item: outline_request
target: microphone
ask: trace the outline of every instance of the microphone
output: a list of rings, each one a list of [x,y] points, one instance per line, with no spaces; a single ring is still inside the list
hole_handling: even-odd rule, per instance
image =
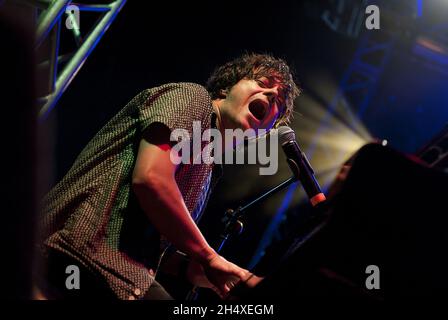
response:
[[[280,126],[278,130],[279,141],[286,155],[288,164],[293,172],[295,178],[300,181],[313,207],[326,200],[325,196],[321,190],[319,185],[314,176],[314,172],[305,154],[301,150],[296,140],[294,131],[290,127],[284,126]]]

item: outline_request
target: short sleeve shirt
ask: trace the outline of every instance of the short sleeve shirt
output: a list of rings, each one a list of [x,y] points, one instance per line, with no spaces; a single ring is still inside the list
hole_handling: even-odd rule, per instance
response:
[[[143,131],[152,123],[159,122],[167,126],[170,130],[181,129],[192,138],[194,121],[201,134],[212,127],[213,111],[209,94],[204,87],[193,83],[173,83],[142,91],[135,97],[97,133],[80,154],[67,174],[44,198],[42,223],[44,251],[50,248],[63,253],[75,259],[94,273],[103,278],[119,298],[124,299],[138,291],[143,296],[155,279],[148,269],[154,268],[160,252],[159,236],[140,207],[131,187],[132,173]],[[204,163],[196,164],[181,164],[175,174],[175,178],[189,212],[196,219],[201,215],[208,197],[210,183],[214,185],[215,175],[212,180],[213,164]]]

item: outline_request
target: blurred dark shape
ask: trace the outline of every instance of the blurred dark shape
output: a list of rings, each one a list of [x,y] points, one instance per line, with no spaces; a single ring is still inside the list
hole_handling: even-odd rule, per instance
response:
[[[2,298],[9,299],[30,299],[32,295],[32,282],[34,251],[35,223],[35,174],[36,156],[35,152],[36,128],[36,119],[34,83],[33,31],[31,21],[25,24],[11,8],[4,4],[0,8],[0,38],[2,42],[2,52],[0,80],[2,111],[1,135],[2,139],[2,181],[3,189],[1,202],[2,206],[2,223],[1,242],[3,247],[2,272]]]
[[[279,301],[304,297],[336,298],[342,296],[358,301],[381,301],[403,296],[425,296],[445,293],[448,288],[448,279],[445,275],[448,267],[448,260],[445,253],[448,242],[446,227],[448,220],[447,213],[448,175],[441,171],[432,169],[413,158],[378,144],[369,144],[358,151],[348,163],[350,169],[341,175],[332,187],[327,208],[312,220],[308,221],[308,230],[303,224],[289,239],[289,249],[282,259],[277,257],[277,264],[260,284],[241,296],[245,298],[267,298]],[[365,283],[368,276],[365,269],[370,265],[378,266],[380,273],[380,289],[367,289]]]

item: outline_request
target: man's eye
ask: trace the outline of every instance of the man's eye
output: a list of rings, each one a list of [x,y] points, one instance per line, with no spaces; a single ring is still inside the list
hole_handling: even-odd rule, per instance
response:
[[[255,81],[259,84],[258,85],[264,88],[267,87],[267,84],[261,80],[257,80]]]

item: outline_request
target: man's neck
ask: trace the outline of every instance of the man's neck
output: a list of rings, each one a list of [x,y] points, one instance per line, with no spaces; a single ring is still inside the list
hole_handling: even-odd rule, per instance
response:
[[[223,154],[231,149],[233,149],[233,146],[231,145],[226,148],[229,150],[226,150],[225,131],[225,126],[222,119],[219,106],[219,102],[217,100],[213,100],[212,102],[213,112],[215,113],[216,117],[216,126],[219,131],[220,131],[222,139],[222,150]]]

